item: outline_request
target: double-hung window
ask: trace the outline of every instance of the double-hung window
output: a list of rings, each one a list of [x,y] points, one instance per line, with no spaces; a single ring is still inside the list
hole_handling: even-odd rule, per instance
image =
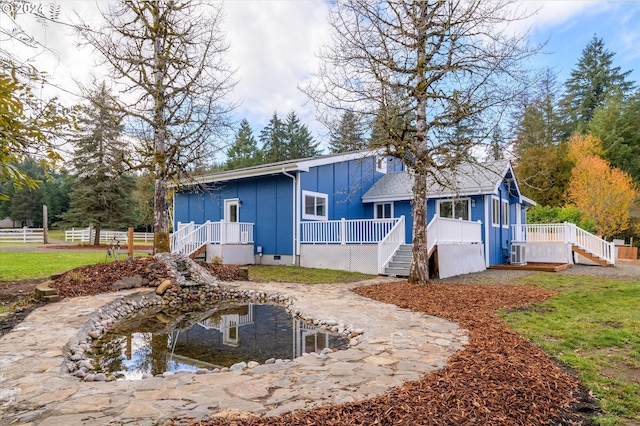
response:
[[[307,191],[303,191],[303,219],[312,220],[327,220],[328,216],[328,195],[326,194]]]
[[[458,199],[454,200],[442,200],[438,201],[438,213],[440,217],[445,218],[468,220],[471,220],[470,207],[470,199]]]
[[[509,205],[508,200],[502,200],[503,210],[502,222],[502,226],[508,228],[509,226]]]
[[[500,219],[500,199],[495,197],[492,197],[492,226],[497,227],[499,227],[501,222]]]
[[[375,211],[374,214],[375,219],[384,219],[393,218],[393,203],[389,202],[390,203],[376,203],[374,206]]]

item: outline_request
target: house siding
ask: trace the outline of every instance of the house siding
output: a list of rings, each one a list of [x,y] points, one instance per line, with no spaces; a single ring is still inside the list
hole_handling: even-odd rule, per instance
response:
[[[239,209],[239,221],[254,223],[254,240],[256,246],[263,246],[263,254],[293,255],[293,231],[292,227],[293,209],[292,178],[281,175],[247,179],[218,184],[210,187],[205,191],[177,193],[175,197],[175,223],[193,221],[199,225],[207,221],[217,222],[224,218],[224,200],[238,198],[242,203]]]

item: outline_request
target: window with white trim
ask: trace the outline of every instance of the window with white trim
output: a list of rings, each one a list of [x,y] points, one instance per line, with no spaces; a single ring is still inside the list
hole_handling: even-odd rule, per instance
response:
[[[502,203],[503,207],[502,226],[508,228],[509,226],[509,204],[508,200],[503,200]]]
[[[302,191],[303,199],[303,213],[302,215],[303,219],[314,220],[327,220],[328,216],[328,194],[319,193],[308,191]]]
[[[471,213],[470,209],[471,205],[469,197],[464,199],[448,200],[438,200],[438,206],[437,210],[439,216],[443,218],[447,218],[467,220],[471,220]]]
[[[393,218],[393,203],[389,202],[390,203],[374,203],[374,219],[382,219]]]
[[[492,226],[497,227],[501,226],[500,225],[500,199],[495,197],[492,197]]]

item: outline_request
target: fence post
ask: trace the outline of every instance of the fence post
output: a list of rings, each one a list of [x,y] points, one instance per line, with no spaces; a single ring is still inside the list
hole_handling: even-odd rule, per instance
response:
[[[27,226],[23,227],[23,243],[26,243],[27,227],[25,227]]]
[[[341,245],[345,245],[346,243],[345,235],[346,231],[346,220],[345,218],[341,218],[341,224],[340,222],[341,229],[340,233],[341,241]]]
[[[223,220],[221,220],[220,223],[220,243],[221,245],[226,243],[226,231],[227,233],[226,226],[226,222]]]

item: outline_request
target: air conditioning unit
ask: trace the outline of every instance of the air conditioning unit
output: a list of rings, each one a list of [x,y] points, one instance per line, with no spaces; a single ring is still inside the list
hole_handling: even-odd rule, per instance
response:
[[[526,245],[511,244],[511,254],[510,263],[514,265],[526,265],[526,260],[525,256],[526,250],[525,251]]]

